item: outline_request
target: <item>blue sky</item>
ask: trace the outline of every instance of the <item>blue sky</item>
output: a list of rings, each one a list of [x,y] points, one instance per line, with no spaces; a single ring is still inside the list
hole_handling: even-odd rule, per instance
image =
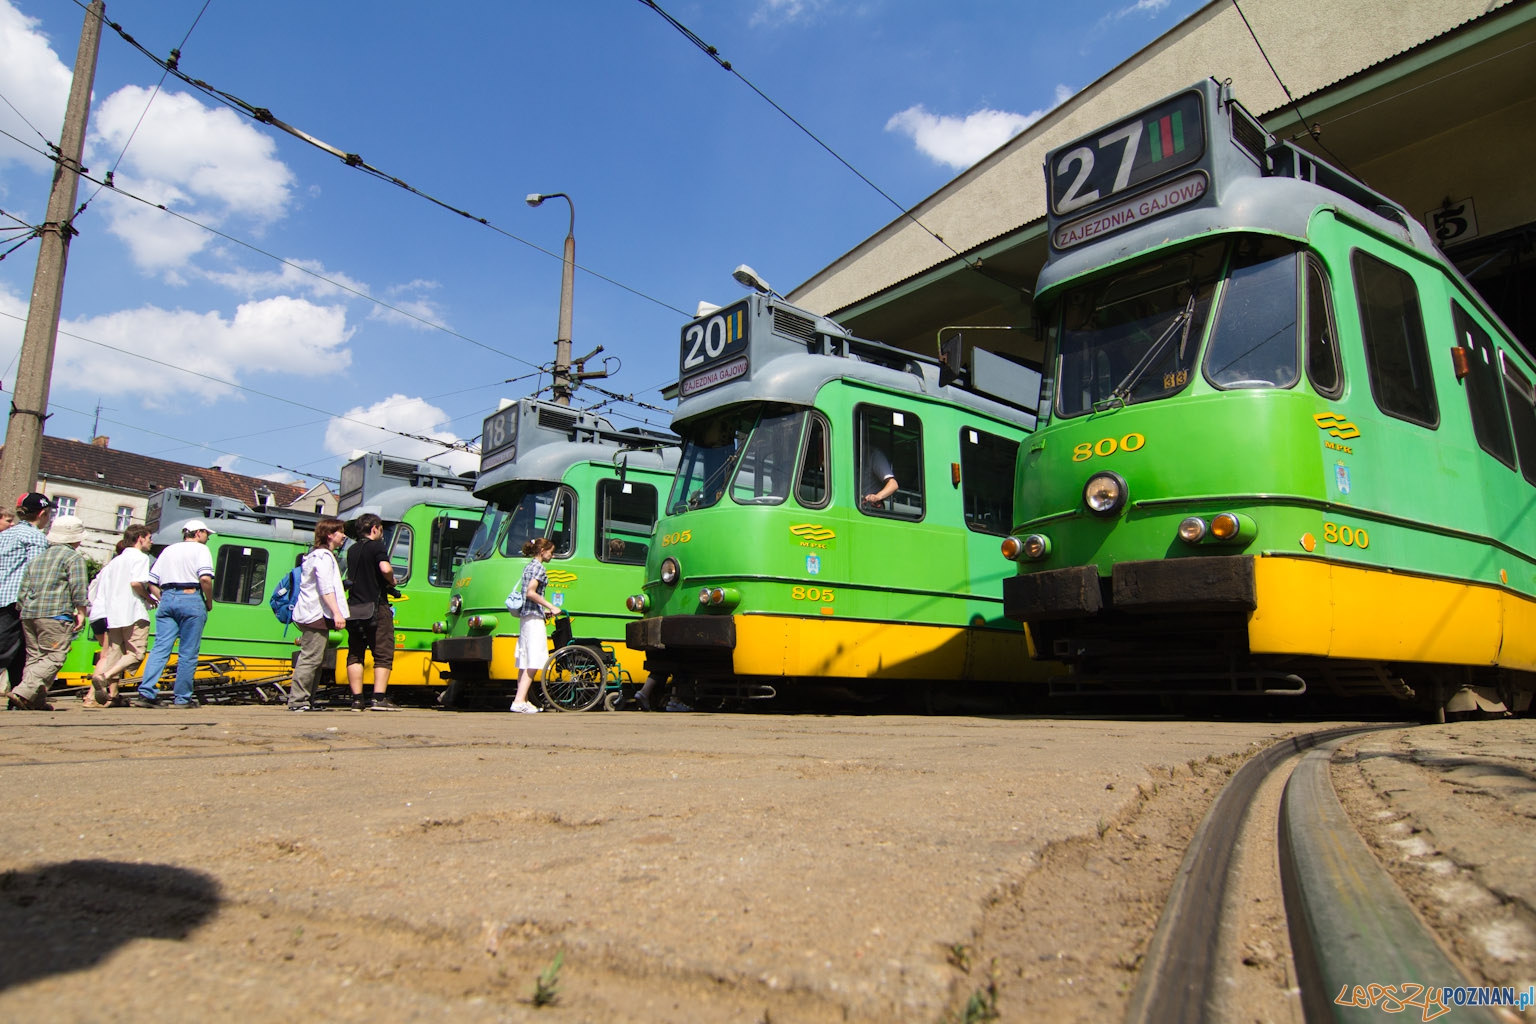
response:
[[[567,208],[560,199],[529,209],[526,193],[566,191],[576,202],[577,263],[624,286],[577,271],[572,342],[577,356],[602,344],[614,376],[598,385],[660,407],[659,387],[675,378],[678,330],[699,300],[728,303],[742,291],[728,276],[743,261],[785,292],[891,221],[898,211],[639,0],[296,3],[285,0],[109,0],[106,15],[156,55],[182,45],[181,70],[506,231],[500,234],[354,169],[169,78],[110,29],[102,37],[85,162],[94,175],[114,166],[119,187],[224,233],[228,239],[83,181],[80,200],[91,199],[71,248],[47,434],[88,440],[97,404],[112,447],[257,475],[333,474],[355,448],[423,457],[442,448],[374,430],[368,424],[449,440],[472,439],[495,404],[549,384],[535,369],[553,358]],[[670,0],[661,5],[897,201],[908,206],[1199,7],[1197,0],[1044,4],[978,0]],[[0,0],[0,128],[35,148],[57,139],[84,12],[74,0]],[[0,134],[0,226],[44,219],[52,165]],[[0,379],[10,391],[36,259],[35,241],[0,261]],[[604,409],[617,423],[666,424],[668,415],[621,403]],[[451,452],[436,461],[473,469],[475,457]],[[591,406],[604,398],[584,389],[575,404]],[[0,252],[22,236],[0,230]]]

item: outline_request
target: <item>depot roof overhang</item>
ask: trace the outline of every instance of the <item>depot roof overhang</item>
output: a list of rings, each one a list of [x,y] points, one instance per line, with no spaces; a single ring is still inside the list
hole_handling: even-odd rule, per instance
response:
[[[1364,164],[1477,117],[1536,95],[1536,1],[1507,6],[1296,100],[1294,104],[1259,115],[1266,127],[1281,138],[1301,137],[1296,140],[1324,160],[1349,167]],[[1043,216],[829,314],[855,334],[918,351],[931,351],[938,328],[959,324],[1024,324],[1029,320],[1033,285],[1046,256],[1046,224]],[[1321,126],[1320,143],[1305,134],[1294,110],[1298,105],[1310,125]],[[1478,153],[1457,152],[1454,158],[1462,162],[1477,161]],[[1501,145],[1498,139],[1487,139],[1488,148]]]

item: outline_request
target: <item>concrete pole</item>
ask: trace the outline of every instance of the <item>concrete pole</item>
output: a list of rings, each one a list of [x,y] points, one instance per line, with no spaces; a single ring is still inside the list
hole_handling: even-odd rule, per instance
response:
[[[555,343],[557,350],[552,376],[553,402],[568,407],[572,393],[571,362],[572,298],[575,262],[574,221],[574,201],[565,193],[535,194],[526,196],[526,203],[531,207],[537,207],[549,198],[564,198],[571,209],[568,232],[564,245],[562,284],[560,302],[558,335]]]
[[[104,0],[93,0],[85,16],[60,142],[60,150],[46,216],[39,239],[39,252],[0,469],[0,498],[7,506],[22,494],[35,489],[39,470],[41,440],[48,401],[73,213],[77,197],[80,165],[104,11]]]

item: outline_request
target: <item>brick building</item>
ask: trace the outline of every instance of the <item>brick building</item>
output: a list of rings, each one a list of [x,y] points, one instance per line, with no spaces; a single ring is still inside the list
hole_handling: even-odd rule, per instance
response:
[[[281,483],[213,468],[193,466],[109,448],[107,437],[97,437],[90,444],[45,435],[42,439],[38,490],[54,500],[60,511],[81,517],[87,532],[81,551],[103,563],[111,557],[116,542],[129,524],[145,522],[148,496],[164,488],[178,488],[230,497],[257,509],[262,506],[311,508],[329,493],[302,483]]]

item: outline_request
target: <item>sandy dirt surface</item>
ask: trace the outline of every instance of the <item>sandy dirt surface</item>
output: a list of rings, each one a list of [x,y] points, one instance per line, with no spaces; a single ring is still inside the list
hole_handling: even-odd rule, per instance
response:
[[[0,1018],[64,1021],[240,1019],[642,1021],[933,1021],[957,1018],[968,998],[990,998],[1012,1019],[1103,1019],[1123,998],[1187,839],[1228,772],[1250,752],[1295,728],[1268,723],[971,718],[594,714],[294,713],[261,707],[86,712],[65,703],[58,712],[0,715],[1,823],[6,839],[0,865]],[[559,957],[556,1003],[534,1005],[535,979]]]
[[[1536,984],[1536,720],[1524,719],[1459,723],[1374,733],[1343,745],[1333,761],[1333,784],[1357,829],[1473,984],[1526,988]],[[1536,1021],[1536,1008],[1518,1019]]]

